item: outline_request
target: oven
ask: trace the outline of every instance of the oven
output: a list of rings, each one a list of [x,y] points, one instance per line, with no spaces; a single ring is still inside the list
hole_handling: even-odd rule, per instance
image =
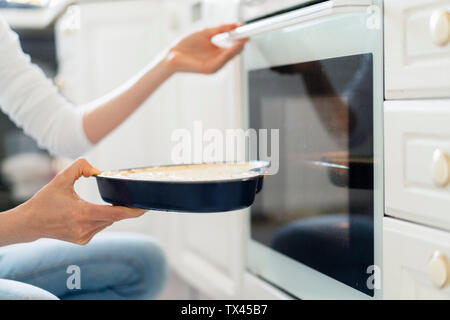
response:
[[[331,1],[254,0],[242,2],[241,17],[246,24],[225,36],[232,39],[251,37],[243,55],[244,123],[251,129],[278,129],[278,172],[266,178],[264,187],[251,210],[247,262],[248,271],[296,298],[313,299],[380,298],[382,294],[381,281],[383,194],[383,66],[381,1]]]

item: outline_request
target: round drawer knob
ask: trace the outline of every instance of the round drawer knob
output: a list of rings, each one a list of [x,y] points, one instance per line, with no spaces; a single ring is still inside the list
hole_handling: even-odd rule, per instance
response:
[[[435,252],[428,265],[429,269],[429,275],[431,280],[436,287],[440,288],[444,288],[448,285],[449,279],[449,266],[447,258],[440,251]]]
[[[432,179],[436,186],[441,187],[445,187],[448,185],[450,178],[450,163],[448,155],[444,152],[440,150],[436,150],[433,154],[432,165]]]
[[[434,12],[431,17],[430,22],[430,29],[432,38],[434,43],[439,46],[446,46],[450,39],[450,13],[446,10],[442,9]]]

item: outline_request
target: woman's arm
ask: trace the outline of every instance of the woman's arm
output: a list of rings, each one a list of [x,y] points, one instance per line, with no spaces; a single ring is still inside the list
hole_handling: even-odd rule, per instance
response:
[[[84,159],[79,159],[59,174],[47,185],[38,192],[34,197],[23,204],[9,211],[0,213],[0,247],[11,244],[29,242],[42,238],[48,238],[57,239],[83,245],[88,243],[94,235],[119,220],[139,217],[147,210],[105,205],[96,205],[83,201],[74,190],[74,182],[82,177],[89,177],[101,172],[94,168]]]
[[[216,71],[242,50],[245,41],[241,41],[231,48],[227,49],[217,47],[212,44],[210,40],[215,34],[233,29],[238,25],[226,25],[201,31],[191,35],[181,41],[176,45],[165,55],[155,63],[150,65],[123,86],[103,98],[83,106],[75,107],[68,102],[58,91],[51,81],[47,79],[41,70],[31,63],[29,57],[23,53],[17,36],[0,17],[0,107],[14,122],[37,141],[39,145],[54,154],[75,158],[85,153],[91,146],[99,141],[118,126],[146,100],[163,82],[176,72],[188,72],[211,73]]]
[[[239,25],[231,24],[208,29],[192,34],[178,43],[166,54],[146,68],[118,90],[87,107],[91,110],[86,112],[84,118],[84,130],[90,142],[97,143],[126,119],[131,114],[161,85],[176,72],[192,72],[208,74],[214,73],[222,67],[242,50],[246,40],[240,41],[230,48],[219,48],[211,43],[211,39],[214,35],[232,30]]]
[[[75,158],[89,149],[91,145],[83,130],[83,115],[81,110],[75,108],[59,94],[57,89],[50,80],[48,80],[42,71],[30,62],[30,58],[23,53],[17,36],[0,16],[0,107],[11,119],[29,135],[35,139],[41,147],[48,149],[52,153]]]
[[[174,73],[166,60],[158,60],[155,64],[148,66],[145,70],[114,92],[86,106],[85,107],[83,122],[84,131],[90,142],[94,144],[101,140],[118,126],[126,119],[161,85]]]
[[[28,242],[35,240],[32,236],[27,234],[26,229],[26,222],[20,218],[20,213],[23,209],[22,205],[8,211],[0,213],[0,247],[3,246],[17,243]]]

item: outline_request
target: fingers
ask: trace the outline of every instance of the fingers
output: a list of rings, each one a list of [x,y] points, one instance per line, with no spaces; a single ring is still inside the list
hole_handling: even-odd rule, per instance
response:
[[[84,203],[84,210],[78,211],[84,213],[75,220],[77,222],[71,224],[69,241],[81,245],[87,245],[94,235],[113,224],[113,223],[124,219],[135,218],[140,216],[147,211],[146,210],[121,207],[117,207],[105,205],[96,205],[88,203]]]
[[[237,40],[235,44],[230,48],[226,49],[226,55],[229,59],[232,58],[238,54],[243,50],[245,45],[248,41],[249,39],[247,38],[245,39]]]
[[[92,219],[102,221],[111,221],[116,222],[121,220],[140,217],[142,215],[147,212],[147,210],[134,208],[130,208],[118,206],[102,205],[98,205],[88,204],[89,206],[88,214],[92,216]]]
[[[226,49],[223,49],[223,51],[219,57],[219,61],[226,62],[230,60],[240,53],[244,48],[245,45],[248,40],[249,39],[240,39],[242,40],[237,40],[235,44],[231,47]]]
[[[102,172],[101,171],[91,166],[87,160],[83,158],[80,158],[64,170],[61,174],[65,178],[69,179],[70,182],[74,182],[82,176],[87,177],[100,174]]]
[[[210,38],[211,38],[218,34],[228,32],[233,30],[242,25],[238,23],[234,23],[232,24],[224,24],[216,27],[210,28],[205,29],[203,32]]]

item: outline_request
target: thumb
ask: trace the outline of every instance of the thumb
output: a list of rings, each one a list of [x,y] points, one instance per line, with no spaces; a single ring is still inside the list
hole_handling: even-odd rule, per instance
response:
[[[79,158],[62,172],[62,176],[63,176],[67,179],[69,179],[69,181],[74,182],[81,177],[89,177],[95,175],[97,175],[101,173],[101,171],[95,168],[84,158]]]
[[[215,66],[220,68],[221,67],[227,63],[228,61],[232,59],[239,54],[243,50],[245,45],[248,40],[249,39],[241,39],[236,42],[233,46],[227,49],[224,49],[222,53],[218,56],[214,62]]]

